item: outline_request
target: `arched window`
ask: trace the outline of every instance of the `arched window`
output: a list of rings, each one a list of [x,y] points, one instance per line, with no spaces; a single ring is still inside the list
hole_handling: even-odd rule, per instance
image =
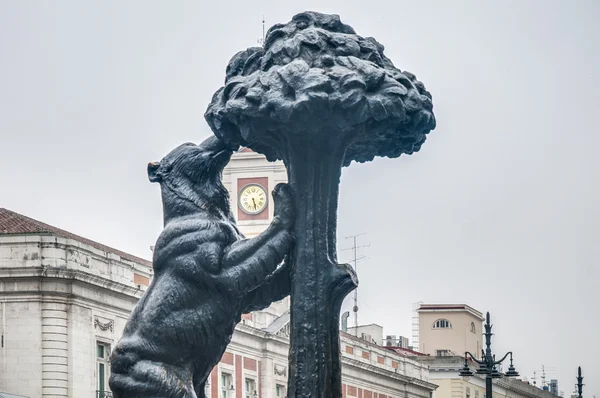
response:
[[[446,319],[439,319],[434,322],[433,327],[435,329],[451,328],[452,326],[450,322]]]
[[[476,333],[476,330],[475,325],[472,321],[471,326],[471,331],[472,333]]]

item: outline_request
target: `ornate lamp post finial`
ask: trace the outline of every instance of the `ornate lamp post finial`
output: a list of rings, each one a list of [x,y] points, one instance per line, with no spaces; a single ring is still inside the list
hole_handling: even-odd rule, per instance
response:
[[[513,356],[512,352],[506,353],[503,358],[496,362],[495,356],[492,352],[491,348],[492,326],[489,312],[486,313],[485,335],[486,339],[486,349],[482,351],[482,359],[480,360],[476,359],[474,355],[469,352],[465,352],[465,362],[464,366],[458,374],[463,377],[468,377],[473,375],[468,365],[468,357],[470,357],[473,361],[479,365],[479,369],[477,370],[477,374],[486,374],[486,398],[492,398],[492,378],[511,377],[516,377],[520,375],[516,370],[513,364]],[[497,365],[500,365],[510,355],[510,365],[507,372],[503,374],[497,369]]]

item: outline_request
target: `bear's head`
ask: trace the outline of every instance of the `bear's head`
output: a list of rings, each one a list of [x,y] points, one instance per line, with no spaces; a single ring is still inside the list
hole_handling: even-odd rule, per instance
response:
[[[151,182],[158,182],[161,186],[165,224],[172,218],[198,213],[202,213],[208,216],[231,218],[228,190],[223,185],[221,179],[223,170],[229,161],[234,149],[228,146],[216,137],[212,136],[198,145],[190,143],[183,144],[173,150],[159,162],[148,163],[148,175]]]

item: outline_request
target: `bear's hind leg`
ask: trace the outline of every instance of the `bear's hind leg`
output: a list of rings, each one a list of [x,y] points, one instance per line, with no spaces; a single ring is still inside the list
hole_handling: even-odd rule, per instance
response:
[[[181,370],[166,364],[144,360],[141,360],[133,365],[127,374],[115,373],[111,374],[109,384],[115,398],[198,398],[192,388],[191,376],[186,375]]]

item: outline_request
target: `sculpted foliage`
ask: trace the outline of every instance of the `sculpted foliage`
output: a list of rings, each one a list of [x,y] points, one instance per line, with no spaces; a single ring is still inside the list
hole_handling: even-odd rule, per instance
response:
[[[349,26],[342,23],[337,15],[326,15],[313,12],[306,12],[294,16],[291,22],[273,26],[268,32],[263,48],[250,48],[235,55],[228,65],[224,87],[216,92],[205,116],[216,135],[233,144],[242,144],[266,155],[269,160],[285,158],[286,154],[281,149],[294,135],[315,133],[336,135],[337,139],[350,141],[344,161],[345,166],[353,160],[361,162],[370,161],[376,156],[396,157],[418,151],[435,124],[431,95],[412,73],[399,71],[383,53],[384,47],[373,38],[360,36]]]

